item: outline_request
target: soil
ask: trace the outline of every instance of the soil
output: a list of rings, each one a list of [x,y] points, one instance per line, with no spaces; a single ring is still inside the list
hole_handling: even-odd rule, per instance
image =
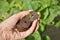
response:
[[[37,12],[31,11],[30,14],[29,14],[18,21],[17,25],[17,29],[21,32],[28,30],[31,26],[32,24],[35,19],[38,19],[38,16]]]
[[[56,28],[54,25],[50,25],[49,29],[47,26],[47,30],[42,34],[43,37],[47,35],[51,37],[49,38],[52,40],[60,40],[60,27]]]

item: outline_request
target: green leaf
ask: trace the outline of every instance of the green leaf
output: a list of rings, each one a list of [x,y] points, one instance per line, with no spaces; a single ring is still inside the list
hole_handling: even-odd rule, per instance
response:
[[[17,8],[12,8],[10,11],[10,15],[16,14],[17,13],[21,11]]]
[[[55,5],[59,3],[59,1],[57,0],[50,0],[53,2],[51,4]]]
[[[2,17],[1,19],[0,17],[0,24],[3,20]]]
[[[51,40],[49,36],[47,34],[46,39],[47,40]]]
[[[57,15],[58,14],[55,14],[51,13],[49,17],[45,20],[46,24],[50,24],[54,19]],[[52,12],[52,11],[51,10],[51,12]]]
[[[13,0],[10,4],[9,8],[10,7],[11,8],[15,7],[19,7],[20,11],[23,7],[22,8],[23,3],[22,5],[22,0]]]
[[[41,37],[38,31],[28,37],[27,38],[26,40],[41,40]]]
[[[18,3],[23,0],[12,0],[15,1],[17,3]]]
[[[9,6],[9,8],[12,8],[15,4],[14,5],[15,1],[12,1]]]
[[[43,6],[47,6],[51,4],[51,0],[40,0],[40,2]]]
[[[4,13],[6,13],[9,9],[9,3],[5,1],[1,0],[3,1],[0,1],[0,16]]]
[[[23,0],[23,9],[26,10],[32,9],[31,2],[31,0],[29,0],[29,3],[28,0]]]
[[[57,14],[60,15],[60,10],[59,11],[58,9]]]
[[[45,28],[43,24],[41,22],[40,25],[40,29],[43,33],[45,29]]]
[[[9,9],[9,4],[10,3],[6,2],[6,0],[0,0],[0,22],[1,22],[7,18],[9,16],[7,12]]]
[[[58,4],[58,0],[40,0],[41,2],[40,3],[45,6],[47,5],[51,6],[49,5],[54,5]]]
[[[23,4],[20,0],[20,2],[16,4],[15,5],[19,7],[19,10],[23,10]]]
[[[58,3],[58,1],[56,0],[40,0],[41,7],[39,11],[41,11],[45,9],[46,8],[50,7],[52,5],[57,5]]]
[[[40,1],[32,1],[31,4],[33,10],[37,10],[40,6],[41,8]]]
[[[49,14],[48,7],[44,13],[44,18],[45,20],[48,16]]]
[[[60,27],[60,21],[58,21],[55,25],[56,27]]]
[[[54,18],[58,16],[58,13],[57,13],[60,9],[60,7],[56,6],[53,6],[50,8],[49,9],[50,14],[46,20],[46,24],[50,24],[54,19]]]
[[[51,0],[40,0],[41,6],[40,10],[38,11],[41,11],[50,6],[51,4]]]

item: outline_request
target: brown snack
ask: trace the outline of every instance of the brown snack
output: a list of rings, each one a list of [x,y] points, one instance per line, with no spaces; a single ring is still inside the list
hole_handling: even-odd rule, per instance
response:
[[[28,30],[32,24],[32,22],[36,19],[38,19],[38,15],[37,12],[31,11],[30,14],[29,14],[21,19],[19,21],[17,24],[17,29],[21,32]]]

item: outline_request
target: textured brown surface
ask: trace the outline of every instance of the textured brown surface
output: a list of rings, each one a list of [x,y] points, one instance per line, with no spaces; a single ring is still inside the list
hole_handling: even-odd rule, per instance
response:
[[[56,27],[52,25],[51,27],[50,25],[50,29],[49,27],[43,34],[42,33],[43,37],[47,35],[49,35],[51,39],[52,40],[60,40],[60,27],[56,28]]]
[[[30,29],[30,25],[31,26],[33,21],[36,19],[38,19],[38,14],[35,12],[31,11],[30,14],[24,17],[20,20],[19,21],[17,24],[17,29],[20,31],[26,31],[29,27]]]

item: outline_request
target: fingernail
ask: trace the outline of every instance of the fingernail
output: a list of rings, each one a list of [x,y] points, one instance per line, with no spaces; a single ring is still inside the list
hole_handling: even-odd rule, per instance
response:
[[[41,12],[37,12],[38,16],[40,13]]]
[[[32,33],[34,33],[36,29],[38,21],[38,18],[34,29]]]

